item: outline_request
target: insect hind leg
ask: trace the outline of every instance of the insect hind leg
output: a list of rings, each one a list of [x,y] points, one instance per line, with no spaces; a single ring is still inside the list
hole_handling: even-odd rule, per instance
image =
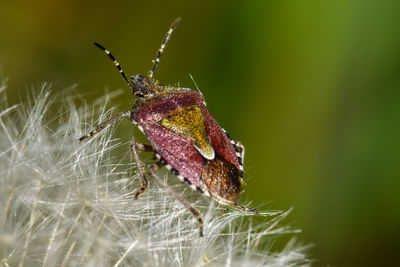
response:
[[[186,209],[188,209],[197,220],[199,225],[199,236],[203,238],[203,219],[202,219],[200,211],[179,195],[172,189],[156,174],[156,170],[158,169],[158,165],[154,164],[148,170],[152,177],[163,187],[171,194],[173,195],[175,199],[179,201],[182,205],[184,205]]]
[[[234,204],[233,207],[240,211],[244,213],[249,213],[254,215],[258,215],[259,213],[257,209],[253,208],[249,208],[241,206]]]

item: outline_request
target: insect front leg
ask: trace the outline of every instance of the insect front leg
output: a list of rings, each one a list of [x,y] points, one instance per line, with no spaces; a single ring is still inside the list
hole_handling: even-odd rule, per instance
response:
[[[130,146],[132,157],[136,164],[138,171],[141,183],[141,187],[134,197],[137,200],[139,196],[145,192],[148,186],[148,182],[146,178],[142,168],[140,162],[137,152],[137,150],[148,152],[153,151],[153,148],[149,145],[138,143],[134,141],[133,141]]]
[[[176,200],[177,200],[189,210],[197,220],[199,224],[199,233],[200,237],[203,237],[203,219],[202,219],[200,211],[184,199],[179,195],[164,182],[156,173],[159,167],[158,168],[157,164],[153,164],[149,169],[148,171],[155,180],[171,194],[173,195]]]
[[[123,112],[112,118],[104,122],[97,125],[96,129],[85,135],[79,138],[80,143],[82,140],[92,137],[108,126],[114,124],[120,120],[121,119],[125,117],[125,118],[129,118],[131,116],[131,112],[127,111],[129,112]]]

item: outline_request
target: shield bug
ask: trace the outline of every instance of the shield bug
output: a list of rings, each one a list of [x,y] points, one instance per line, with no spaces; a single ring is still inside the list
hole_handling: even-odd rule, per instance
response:
[[[225,131],[219,125],[207,109],[202,94],[191,89],[178,87],[160,85],[153,77],[166,44],[180,19],[174,21],[166,35],[158,52],[153,67],[147,77],[140,75],[132,76],[128,79],[119,64],[109,50],[97,43],[94,44],[106,53],[114,63],[134,95],[138,97],[131,111],[124,112],[98,125],[95,130],[81,137],[80,141],[93,136],[106,127],[115,123],[122,118],[127,118],[141,130],[149,141],[150,145],[140,144],[133,141],[130,147],[133,158],[137,166],[141,184],[140,190],[135,194],[135,199],[144,193],[148,185],[146,176],[150,175],[166,189],[174,195],[186,208],[190,210],[199,223],[201,237],[203,233],[203,221],[198,210],[168,187],[156,172],[158,168],[164,166],[181,180],[197,191],[209,196],[221,204],[233,206],[245,212],[257,213],[257,210],[238,206],[237,201],[241,191],[243,172],[244,147],[238,142],[233,141]],[[158,164],[151,165],[146,171],[142,170],[137,152],[138,150],[142,151],[155,152],[155,157],[159,160]]]

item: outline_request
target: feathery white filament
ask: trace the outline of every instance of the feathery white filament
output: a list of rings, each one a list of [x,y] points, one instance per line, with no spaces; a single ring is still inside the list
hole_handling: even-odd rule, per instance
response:
[[[197,222],[181,204],[155,183],[151,183],[150,187],[138,200],[134,200],[134,195],[140,184],[136,171],[136,167],[130,159],[129,149],[130,137],[123,140],[114,139],[111,134],[113,127],[109,127],[94,137],[80,144],[77,139],[83,134],[89,132],[96,123],[92,118],[92,113],[100,122],[111,117],[111,111],[99,113],[94,112],[104,110],[105,100],[99,100],[90,113],[85,107],[77,108],[72,105],[72,100],[53,106],[67,106],[63,113],[50,106],[57,98],[50,100],[48,86],[44,85],[40,94],[29,104],[9,107],[5,101],[5,89],[0,89],[0,262],[6,266],[156,266],[198,266],[210,264],[214,266],[290,266],[308,263],[304,248],[289,243],[287,249],[273,253],[267,250],[273,242],[273,235],[296,232],[278,224],[287,214],[273,211],[261,213],[266,223],[253,227],[249,220],[242,220],[246,215],[234,209],[223,212],[224,208],[193,192],[184,184],[174,183],[175,179],[171,179],[167,182],[178,193],[184,192],[198,209],[203,211],[205,237],[199,239]],[[269,244],[262,248],[260,240],[268,236]]]

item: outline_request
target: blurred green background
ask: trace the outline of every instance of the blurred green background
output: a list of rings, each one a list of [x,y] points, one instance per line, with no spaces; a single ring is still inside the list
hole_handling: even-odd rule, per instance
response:
[[[112,63],[91,42],[98,41],[112,51],[128,74],[146,74],[169,25],[178,16],[183,18],[167,47],[155,76],[161,83],[195,88],[189,77],[191,72],[205,96],[210,111],[233,138],[241,141],[246,147],[244,201],[253,201],[253,206],[277,209],[296,208],[285,222],[304,230],[298,237],[303,243],[316,245],[311,251],[316,266],[389,266],[398,262],[400,230],[400,168],[398,152],[400,147],[400,1],[359,1],[148,1],[37,1],[1,0],[0,5],[0,64],[3,76],[8,77],[8,92],[11,102],[17,102],[27,91],[45,81],[53,83],[55,92],[77,83],[78,90],[89,101],[103,95],[106,87],[113,91],[123,87],[126,93],[113,100],[120,110],[130,110],[134,100]]]

